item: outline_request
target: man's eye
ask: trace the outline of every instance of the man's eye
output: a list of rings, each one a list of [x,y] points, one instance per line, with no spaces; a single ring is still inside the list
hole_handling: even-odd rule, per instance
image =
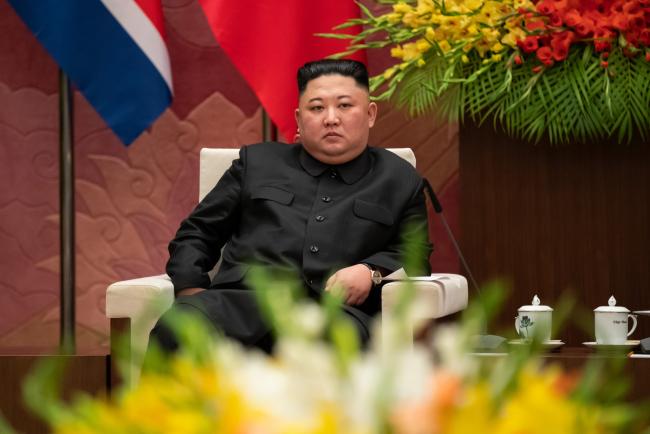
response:
[[[348,103],[342,103],[338,106],[341,108],[348,108],[352,106],[352,104]]]
[[[323,107],[321,106],[312,106],[311,108],[310,106],[310,111],[314,111],[318,112],[323,110]]]

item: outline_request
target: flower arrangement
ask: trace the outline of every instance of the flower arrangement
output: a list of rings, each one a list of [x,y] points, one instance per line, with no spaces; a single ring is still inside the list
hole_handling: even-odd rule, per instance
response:
[[[26,395],[33,408],[48,420],[55,434],[128,433],[171,433],[180,434],[219,433],[311,433],[318,434],[351,433],[446,434],[626,433],[636,429],[634,408],[620,402],[620,394],[607,387],[606,378],[619,379],[602,374],[601,366],[588,366],[583,374],[567,373],[554,366],[543,366],[536,356],[537,346],[517,346],[508,356],[498,359],[467,355],[468,345],[485,311],[479,303],[469,307],[461,326],[438,327],[431,346],[405,346],[404,325],[409,316],[409,290],[404,292],[405,301],[395,313],[395,322],[381,348],[374,345],[366,352],[359,351],[354,334],[345,320],[337,314],[336,299],[328,299],[323,307],[297,300],[290,285],[268,281],[268,276],[252,270],[258,282],[267,282],[266,289],[259,290],[262,307],[273,323],[279,337],[274,355],[270,356],[223,339],[213,340],[208,329],[190,317],[178,318],[178,332],[184,343],[180,352],[173,357],[150,358],[137,386],[114,392],[112,399],[81,397],[71,406],[56,398],[57,366],[41,367],[25,386]],[[487,289],[487,303],[497,292]],[[329,333],[329,343],[317,338]]]
[[[332,34],[326,36],[352,39],[349,49],[342,56],[359,49],[375,49],[389,47],[391,54],[399,62],[371,80],[372,91],[379,91],[378,100],[393,98],[416,116],[434,108],[454,121],[467,114],[480,123],[490,118],[512,135],[536,141],[545,136],[553,143],[613,138],[618,141],[630,141],[634,134],[646,138],[650,125],[650,0],[382,0],[393,5],[385,14],[374,15],[363,5],[364,18],[352,20],[338,27],[362,24],[365,30],[357,36]]]

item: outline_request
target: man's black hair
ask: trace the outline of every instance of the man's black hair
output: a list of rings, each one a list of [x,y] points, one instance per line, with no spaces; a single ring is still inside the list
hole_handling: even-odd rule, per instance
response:
[[[299,94],[302,95],[306,88],[309,81],[324,75],[340,75],[353,78],[358,85],[369,91],[369,82],[367,69],[363,63],[354,60],[346,59],[323,59],[316,61],[308,62],[298,69],[297,75],[297,79]]]

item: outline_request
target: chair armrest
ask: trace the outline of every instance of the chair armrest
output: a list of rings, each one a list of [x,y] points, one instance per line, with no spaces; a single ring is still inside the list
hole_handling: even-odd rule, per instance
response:
[[[468,291],[467,280],[463,276],[452,274],[436,274],[434,280],[420,281],[415,280],[410,282],[414,287],[415,291],[414,298],[407,316],[407,323],[401,325],[395,319],[393,312],[399,300],[406,282],[391,282],[382,287],[382,313],[381,342],[382,350],[387,353],[391,352],[394,347],[406,345],[412,347],[414,334],[431,319],[437,319],[464,309],[468,302]]]
[[[415,288],[415,294],[413,304],[414,309],[413,314],[414,319],[434,319],[446,316],[464,309],[468,303],[468,289],[466,277],[455,274],[435,274],[435,280],[427,281],[411,281]],[[382,312],[391,312],[399,299],[401,291],[405,282],[392,282],[385,285],[382,289]]]
[[[154,315],[158,312],[156,320],[160,317],[160,315],[170,307],[174,299],[174,294],[173,285],[169,277],[165,274],[117,282],[112,284],[107,288],[106,299],[106,315],[110,318],[130,318],[137,321],[144,314]]]
[[[162,315],[172,304],[174,300],[173,284],[167,275],[159,275],[113,283],[107,288],[106,299],[106,316],[111,319],[130,318],[130,328],[129,349],[130,367],[127,376],[132,382],[137,382],[143,358],[147,348],[151,330]]]

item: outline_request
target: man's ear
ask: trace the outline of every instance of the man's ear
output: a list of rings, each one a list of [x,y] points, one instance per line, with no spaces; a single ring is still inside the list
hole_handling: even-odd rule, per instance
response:
[[[300,120],[299,122],[300,113],[299,108],[296,108],[294,114],[297,126],[299,129]]]
[[[374,102],[370,102],[368,106],[368,110],[369,128],[373,127],[377,116],[378,108],[376,103]]]

